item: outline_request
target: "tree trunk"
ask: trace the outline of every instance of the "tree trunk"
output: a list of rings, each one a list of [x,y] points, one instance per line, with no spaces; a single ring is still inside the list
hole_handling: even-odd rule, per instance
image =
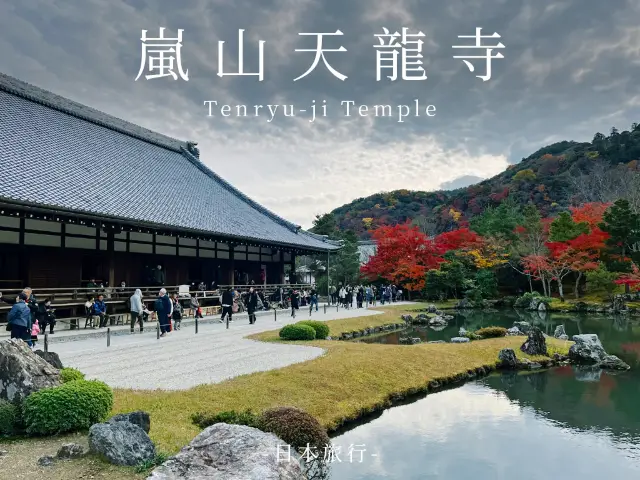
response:
[[[557,280],[558,288],[559,293],[561,302],[564,302],[564,298],[562,280],[559,280],[561,279]]]
[[[531,294],[532,293],[534,292],[532,283],[532,279],[531,275],[528,275],[528,280]]]
[[[582,276],[582,272],[580,271],[578,274],[575,285],[574,292],[575,298],[578,299],[579,297],[579,284]]]
[[[544,277],[541,279],[543,288],[543,293],[545,297],[550,296],[547,293],[547,287],[545,278]]]

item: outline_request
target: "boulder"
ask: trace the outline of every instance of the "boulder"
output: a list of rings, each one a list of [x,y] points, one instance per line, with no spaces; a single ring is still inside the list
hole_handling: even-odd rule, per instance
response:
[[[448,324],[447,320],[440,316],[436,316],[429,319],[429,325],[441,326],[445,326]]]
[[[530,323],[525,321],[516,321],[513,325],[513,327],[519,328],[517,329],[524,334],[528,334],[531,329],[532,328]]]
[[[599,367],[603,369],[620,370],[629,370],[631,367],[619,358],[613,355],[606,355],[603,359],[599,364]]]
[[[414,337],[410,339],[410,344],[412,344],[413,345],[422,343],[422,341],[421,339],[417,337]]]
[[[540,304],[543,303],[539,298],[535,297],[534,296],[531,300],[529,305],[527,309],[530,310],[538,310]]]
[[[520,346],[521,351],[529,355],[548,355],[547,351],[546,342],[544,335],[540,329],[534,326],[528,333],[528,337],[521,347]]]
[[[516,328],[515,326],[508,329],[507,330],[507,336],[517,336],[524,335],[524,333],[519,330],[517,326]]]
[[[509,348],[501,350],[498,355],[499,365],[500,368],[509,369],[513,369],[517,368],[517,359],[514,350]]]
[[[428,327],[434,331],[438,332],[442,331],[447,328],[447,327],[446,323],[445,325],[431,325]]]
[[[455,306],[456,309],[470,309],[474,308],[474,306],[472,302],[468,299],[464,298],[457,302]]]
[[[542,365],[539,363],[530,361],[529,359],[523,358],[517,362],[517,367],[521,369],[534,370],[542,368]]]
[[[436,306],[432,304],[428,306],[427,311],[430,313],[434,313],[438,310]]]
[[[61,459],[74,459],[82,457],[85,454],[83,446],[72,443],[67,444],[63,444],[59,449],[57,453],[56,458]]]
[[[33,352],[22,340],[10,339],[12,340],[0,341],[0,398],[15,403],[20,403],[30,394],[41,389],[61,385],[59,371]]]
[[[574,343],[569,350],[569,359],[574,362],[580,364],[597,364],[601,362],[607,354],[606,353],[597,335],[593,334],[584,334],[580,335],[574,335],[573,338]]]
[[[540,302],[537,309],[539,311],[546,311],[547,309],[547,307],[546,303],[542,302]]]
[[[138,426],[144,430],[148,434],[150,430],[150,418],[149,414],[143,411],[137,411],[129,413],[123,414],[118,414],[109,419],[109,423],[118,422],[128,422]]]
[[[417,315],[415,319],[420,322],[424,322],[428,321],[429,318],[427,314],[423,313],[421,313]]]
[[[52,456],[46,455],[48,456],[43,456],[39,458],[37,462],[39,466],[46,467],[54,466],[55,460]]]
[[[564,326],[565,325],[558,325],[555,329],[554,333],[554,337],[556,338],[560,338],[562,336],[566,336],[566,332]]]
[[[466,343],[470,342],[469,338],[463,337],[454,337],[452,338],[451,339],[451,343]]]
[[[41,350],[37,350],[33,352],[43,359],[56,369],[60,369],[64,368],[62,363],[57,353],[51,352],[45,352]]]
[[[247,426],[217,423],[204,430],[176,455],[154,470],[146,480],[202,480],[206,479],[231,480],[302,480],[306,478],[300,466],[298,457],[292,449],[275,435]]]
[[[90,451],[106,459],[109,463],[122,466],[136,466],[149,461],[156,457],[155,448],[148,435],[142,428],[127,421],[116,421],[116,422],[96,424],[90,428],[88,438]]]
[[[466,336],[467,332],[467,331],[464,327],[460,327],[459,332],[458,332],[460,337],[462,337]]]
[[[438,340],[436,341],[429,341],[426,343],[431,344],[440,344],[447,343],[443,340]]]
[[[623,295],[616,295],[613,300],[612,308],[613,312],[621,312],[626,310],[627,308],[625,302],[625,296]]]
[[[412,323],[413,321],[413,317],[411,315],[405,314],[406,315],[402,315],[401,318],[402,320],[408,323]]]

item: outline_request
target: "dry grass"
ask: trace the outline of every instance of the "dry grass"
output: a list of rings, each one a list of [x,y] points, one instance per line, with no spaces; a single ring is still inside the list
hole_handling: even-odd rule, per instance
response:
[[[316,359],[277,370],[246,375],[214,385],[205,385],[179,392],[115,390],[115,411],[122,412],[143,409],[152,415],[151,436],[163,451],[174,452],[186,444],[199,432],[190,420],[190,415],[201,411],[214,413],[229,410],[253,409],[256,413],[271,407],[289,405],[301,408],[312,414],[328,429],[336,428],[346,421],[357,419],[364,413],[388,406],[391,396],[421,391],[431,380],[450,378],[481,366],[494,365],[501,348],[513,348],[520,356],[519,347],[523,341],[523,337],[507,337],[460,344],[424,344],[412,346],[402,346],[331,341],[295,342],[320,347],[326,350],[327,354]],[[402,307],[389,307],[383,315],[328,322],[333,334],[397,321]],[[550,346],[555,351],[568,351],[568,345],[549,339]],[[278,340],[277,331],[257,335],[263,340]]]
[[[0,450],[6,450],[8,454],[0,456],[0,480],[38,480],[46,478],[48,480],[95,479],[123,480],[140,479],[146,478],[146,474],[137,474],[134,469],[112,466],[94,457],[86,457],[80,460],[59,461],[52,467],[41,467],[37,465],[38,458],[47,455],[54,456],[61,445],[65,443],[77,443],[87,447],[86,434],[76,434],[58,437],[38,438],[9,442],[0,442]]]

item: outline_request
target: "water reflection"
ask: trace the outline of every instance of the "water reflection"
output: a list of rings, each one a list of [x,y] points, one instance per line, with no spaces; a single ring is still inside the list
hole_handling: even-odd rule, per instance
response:
[[[598,381],[579,382],[575,370],[568,367],[545,372],[497,375],[451,390],[430,395],[412,404],[390,409],[377,419],[335,438],[334,443],[346,451],[350,445],[365,444],[369,453],[377,456],[365,456],[363,462],[350,462],[348,458],[332,464],[332,479],[481,479],[537,479],[541,477],[595,479],[609,478],[614,479],[640,478],[640,409],[637,402],[640,392],[640,378],[632,372],[616,375],[602,373]]]
[[[511,327],[514,321],[526,321],[539,327],[548,335],[553,335],[556,326],[563,325],[569,336],[584,333],[593,333],[598,334],[606,350],[610,353],[618,356],[632,366],[640,366],[640,319],[622,315],[611,316],[588,314],[564,314],[535,311],[531,312],[510,309],[497,311],[485,311],[471,310],[457,312],[448,326],[440,331],[436,331],[429,327],[421,327],[412,329],[408,331],[394,332],[380,336],[362,339],[366,342],[398,344],[401,337],[419,337],[423,342],[430,341],[447,340],[458,335],[460,326],[470,331],[489,326],[498,326]]]

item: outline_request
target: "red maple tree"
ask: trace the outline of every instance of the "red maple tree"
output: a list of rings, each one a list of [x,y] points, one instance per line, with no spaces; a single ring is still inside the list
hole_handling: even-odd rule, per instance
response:
[[[423,289],[425,285],[425,275],[428,270],[437,268],[443,260],[442,255],[443,251],[416,226],[411,226],[407,224],[392,226],[382,226],[373,232],[373,237],[377,244],[377,251],[361,269],[361,273],[371,280],[382,278],[405,288],[410,291],[417,291]]]
[[[585,222],[589,224],[590,228],[596,228],[603,220],[603,216],[605,212],[611,205],[611,203],[591,202],[593,203],[586,203],[578,207],[570,207],[573,221],[577,223]]]

